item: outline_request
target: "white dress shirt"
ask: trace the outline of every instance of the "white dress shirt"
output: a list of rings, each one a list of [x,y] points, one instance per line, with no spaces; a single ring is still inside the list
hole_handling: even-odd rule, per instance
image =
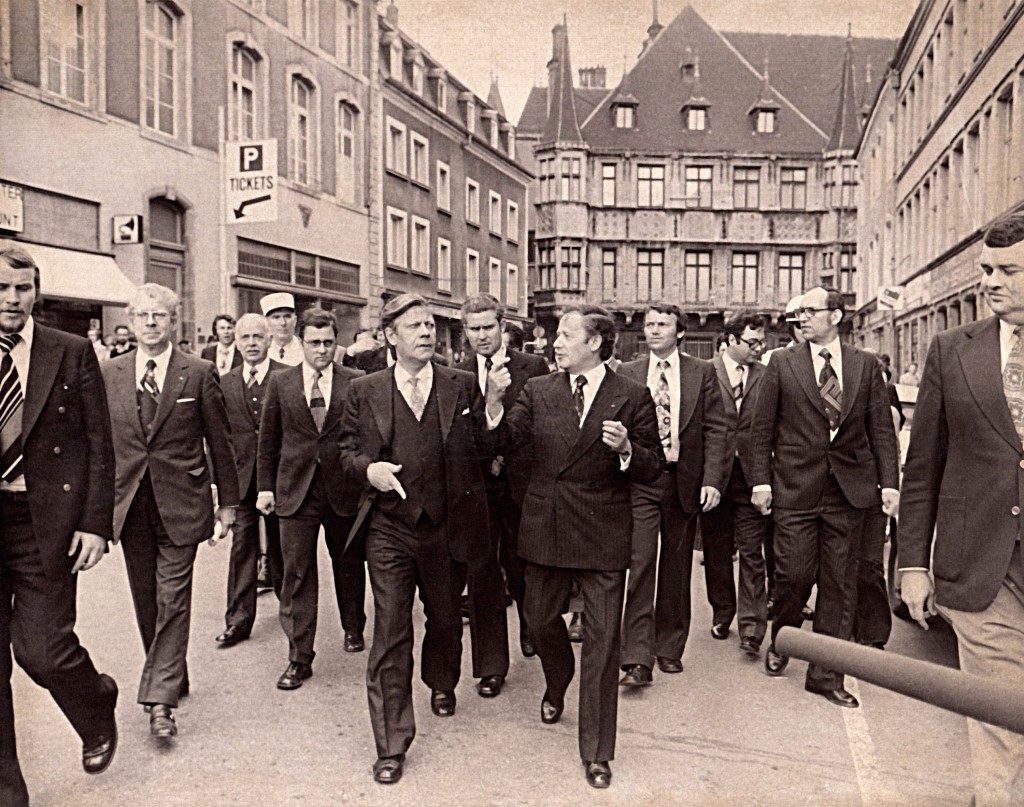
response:
[[[163,394],[172,348],[169,342],[163,352],[156,356],[147,356],[141,348],[135,351],[135,370],[136,388],[142,390],[141,383],[146,371],[147,362],[152,359],[155,363],[154,376],[158,390]]]
[[[491,359],[493,365],[500,365],[508,353],[504,345],[490,357],[485,357],[478,354],[476,356],[478,381],[482,394],[486,395],[486,385],[488,373],[486,369],[486,362],[487,358]]]
[[[837,337],[829,343],[823,344],[810,343],[810,347],[815,383],[819,381],[821,372],[825,365],[825,359],[819,355],[822,349],[827,349],[830,354],[830,363],[836,374],[840,389],[842,391],[843,379],[841,345],[841,340]],[[838,431],[830,429],[830,443],[835,437]]]
[[[216,351],[216,364],[219,376],[223,376],[230,372],[232,368],[234,355],[237,346],[233,343],[226,347],[218,341]]]
[[[1000,365],[1001,373],[1004,369],[1013,345],[1014,329],[1018,326],[999,319],[1000,358]]]
[[[333,369],[331,364],[325,370],[318,371],[303,360],[302,365],[304,396],[308,406],[310,404],[315,373],[320,372],[319,387],[325,401],[325,413],[329,410],[331,395],[333,375]]]
[[[21,339],[11,351],[12,362],[17,372],[23,396],[26,392],[31,348],[34,336],[34,319],[29,315],[20,333]],[[0,489],[15,492],[25,492],[27,489],[24,475],[23,474],[8,482],[0,482]]]
[[[722,354],[723,362],[730,384],[730,389],[734,390],[736,386],[742,382],[743,385],[742,390],[744,396],[746,394],[749,374],[749,368],[736,362],[727,351]],[[739,399],[733,399],[738,412],[742,404],[742,397]]]
[[[680,380],[680,357],[677,351],[673,350],[667,358],[661,359],[654,354],[650,354],[647,378],[647,385],[653,396],[657,394],[657,388],[662,371],[658,364],[664,361],[668,364],[665,373],[668,382],[670,402],[670,445],[665,450],[666,461],[671,462],[679,461],[679,418],[681,401]]]
[[[408,382],[414,375],[410,373],[399,363],[394,364],[395,381],[398,389],[408,405],[414,411],[411,399],[411,386]],[[432,362],[428,362],[415,376],[418,379],[418,389],[424,403],[428,400],[432,388],[434,372]]]
[[[304,363],[304,354],[301,341],[294,336],[290,341],[283,346],[272,340],[269,352],[270,358],[281,363],[291,366],[295,366]]]

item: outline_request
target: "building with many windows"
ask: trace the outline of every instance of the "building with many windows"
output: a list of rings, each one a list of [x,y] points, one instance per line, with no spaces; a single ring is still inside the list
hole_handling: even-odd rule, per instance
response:
[[[564,306],[586,300],[613,310],[621,326],[618,354],[623,359],[644,352],[642,313],[651,301],[677,302],[688,315],[687,351],[708,358],[724,320],[734,309],[751,308],[777,314],[793,295],[818,282],[832,283],[852,296],[855,287],[857,174],[854,151],[860,131],[862,99],[872,97],[896,46],[892,40],[719,32],[688,5],[667,27],[654,16],[638,60],[615,88],[604,87],[604,68],[581,69],[579,86],[574,85],[567,24],[555,25],[547,88],[533,88],[519,121],[519,143],[534,174],[531,268],[533,314],[544,330],[552,331]]]
[[[461,328],[457,314],[466,297],[482,292],[491,293],[505,304],[510,319],[524,320],[526,312],[527,267],[527,188],[532,177],[516,159],[516,130],[506,117],[495,81],[486,102],[479,98],[398,27],[398,9],[392,3],[379,21],[379,66],[381,82],[383,175],[380,218],[383,230],[380,278],[375,278],[371,296],[379,298],[407,291],[419,293],[430,301],[438,327],[439,350],[461,350]]]
[[[921,2],[901,41],[887,81],[880,89],[869,112],[858,154],[864,198],[859,208],[859,251],[864,269],[858,292],[860,309],[854,327],[859,343],[891,354],[900,372],[912,361],[921,365],[933,334],[990,314],[980,291],[979,257],[983,232],[1000,215],[1024,208],[1024,21],[1024,2],[1017,0]],[[899,299],[896,310],[879,304],[879,289],[891,287]]]

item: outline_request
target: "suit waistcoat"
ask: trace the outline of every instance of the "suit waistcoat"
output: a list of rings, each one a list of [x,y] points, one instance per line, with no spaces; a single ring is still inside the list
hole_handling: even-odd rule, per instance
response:
[[[246,404],[252,413],[256,424],[257,432],[259,428],[262,407],[267,385],[268,373],[264,378],[263,383],[257,382],[250,387],[246,384],[247,380],[243,375],[243,387]]]
[[[412,528],[423,513],[436,527],[445,520],[447,507],[446,474],[435,380],[419,422],[396,386],[392,387],[394,422],[391,462],[401,465],[400,479],[407,496],[404,501],[394,493],[381,497],[381,507]]]

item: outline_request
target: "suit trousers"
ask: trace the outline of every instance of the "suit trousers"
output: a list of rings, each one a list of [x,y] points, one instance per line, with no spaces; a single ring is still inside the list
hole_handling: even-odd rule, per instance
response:
[[[759,513],[751,503],[751,487],[747,485],[739,460],[735,458],[729,481],[718,506],[701,516],[706,578],[708,597],[713,609],[713,623],[731,624],[733,614],[737,614],[737,629],[741,638],[752,638],[760,645],[767,631],[767,608],[765,539],[770,518]],[[738,586],[734,585],[732,556],[733,544],[739,555]]]
[[[801,613],[815,583],[818,587],[813,632],[843,639],[851,639],[856,607],[856,585],[861,537],[866,510],[854,508],[847,500],[834,477],[829,474],[817,507],[811,510],[797,510],[774,506],[776,579],[772,642],[782,627],[800,628],[803,621]],[[844,675],[813,664],[807,665],[806,688],[815,691],[835,690],[843,686]]]
[[[362,635],[366,620],[364,606],[366,582],[361,543],[353,542],[346,551],[345,543],[354,521],[355,516],[340,516],[332,510],[318,469],[314,475],[305,499],[294,515],[279,518],[283,571],[280,596],[280,623],[289,642],[289,661],[311,664],[315,656],[314,645],[318,619],[318,603],[319,585],[317,551],[318,538],[321,525],[324,529],[326,545],[331,559],[335,594],[344,631]]]
[[[413,600],[418,587],[426,619],[421,654],[421,679],[431,690],[455,690],[461,673],[462,631],[459,597],[466,572],[450,555],[446,524],[433,525],[423,516],[413,528],[377,509],[371,515],[366,537],[366,556],[374,603],[374,627],[366,677],[370,718],[379,757],[404,754],[416,736],[412,695],[413,655],[414,639],[412,617]]]
[[[579,748],[581,759],[588,761],[609,761],[614,758],[617,724],[618,686],[617,680],[620,655],[620,629],[625,591],[626,572],[561,568],[528,562],[526,569],[526,616],[537,653],[541,660],[549,699],[561,705],[575,670],[575,658],[562,615],[568,607],[574,575],[578,578],[586,616],[580,662],[579,717]]]
[[[0,493],[0,805],[28,805],[28,795],[17,758],[11,679],[12,671],[11,648],[18,663],[34,682],[48,691],[85,744],[93,744],[97,736],[109,727],[113,706],[87,651],[81,646],[75,633],[77,576],[69,573],[58,578],[48,577],[43,567],[31,519],[27,498],[19,500],[16,495]]]
[[[696,530],[696,514],[686,514],[679,499],[677,473],[674,467],[667,467],[654,483],[632,485],[633,524],[632,549],[623,624],[622,667],[640,664],[652,669],[655,656],[677,660],[681,659],[688,636],[691,618],[691,583],[694,541]],[[659,557],[659,534],[661,549]]]
[[[126,516],[120,536],[138,625],[146,654],[137,700],[140,704],[164,704],[176,708],[180,695],[189,689],[186,657],[190,630],[193,570],[198,544],[179,546],[171,541],[163,525],[148,472],[141,482]]]
[[[1024,567],[1019,540],[1011,557],[1006,577],[993,602],[984,610],[977,612],[958,611],[937,603],[937,610],[950,622],[957,636],[960,667],[966,673],[996,679],[1005,686],[1024,691]],[[975,807],[1006,807],[1024,804],[1024,736],[970,718],[967,722],[973,780],[975,789],[974,800]]]
[[[884,573],[884,548],[886,540],[886,528],[890,518],[883,513],[880,503],[866,512],[857,573],[857,601],[853,637],[856,642],[868,645],[883,645],[887,643],[891,632],[892,622]]]
[[[249,489],[236,511],[229,563],[225,625],[238,627],[246,636],[251,633],[256,618],[257,590],[256,582],[259,557],[261,553],[260,538],[260,519],[263,519],[267,537],[267,551],[271,578],[275,594],[280,598],[283,569],[283,559],[281,554],[279,520],[275,514],[265,516],[256,509],[256,494],[255,475]]]

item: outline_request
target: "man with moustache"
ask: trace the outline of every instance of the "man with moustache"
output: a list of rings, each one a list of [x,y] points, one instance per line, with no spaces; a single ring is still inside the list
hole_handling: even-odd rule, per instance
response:
[[[386,339],[395,351],[395,365],[353,381],[341,431],[342,454],[348,469],[367,482],[361,512],[364,516],[366,555],[374,601],[375,622],[367,672],[369,709],[378,757],[373,767],[375,782],[393,785],[402,777],[405,755],[416,733],[412,697],[413,649],[412,606],[418,586],[426,617],[421,664],[421,679],[431,690],[431,710],[439,718],[455,715],[455,688],[460,677],[462,626],[459,605],[464,563],[475,563],[489,550],[487,500],[476,440],[484,440],[483,403],[474,375],[433,363],[436,329],[427,301],[415,294],[401,294],[386,302],[379,318]]]
[[[290,366],[297,366],[303,362],[304,352],[301,340],[295,336],[297,321],[294,296],[286,292],[275,292],[264,296],[260,300],[261,309],[267,320],[271,333],[270,357],[274,360]]]
[[[226,629],[215,639],[220,647],[227,648],[249,638],[256,618],[257,575],[260,552],[260,511],[256,508],[257,492],[256,456],[262,407],[271,374],[288,367],[269,358],[270,331],[266,319],[257,314],[249,313],[243,315],[233,327],[234,341],[243,362],[221,378],[230,426],[241,501],[236,513],[228,577],[227,608],[225,616]],[[278,519],[275,513],[262,516],[267,538],[270,574],[275,593],[279,596],[283,569]]]
[[[102,558],[112,533],[114,461],[103,383],[94,350],[87,340],[39,325],[31,315],[40,292],[40,270],[30,255],[18,247],[0,249],[0,804],[27,807],[30,800],[17,757],[11,684],[11,651],[27,675],[49,692],[81,739],[84,772],[97,775],[107,769],[118,746],[115,711],[118,689],[112,677],[98,673],[75,633],[77,573],[93,568]]]
[[[234,318],[228,314],[219,314],[213,319],[212,328],[216,341],[204,347],[200,354],[202,358],[214,363],[217,368],[219,375],[223,377],[235,367],[242,363],[243,358],[236,341],[236,324]]]
[[[114,330],[114,341],[109,350],[109,358],[114,358],[118,356],[123,355],[136,349],[129,339],[130,333],[130,329],[125,325],[117,325]]]
[[[303,311],[298,330],[304,355],[302,364],[270,375],[261,417],[257,467],[257,508],[265,514],[278,513],[283,570],[280,588],[280,621],[289,642],[289,664],[277,682],[278,689],[295,690],[311,677],[318,612],[317,542],[321,525],[331,558],[335,593],[340,614],[346,653],[363,651],[365,572],[361,542],[346,548],[346,540],[356,515],[361,488],[358,480],[342,466],[339,451],[341,419],[352,381],[362,372],[339,366],[333,360],[337,343],[338,323],[331,312],[315,307]]]
[[[481,696],[494,697],[500,693],[509,666],[508,635],[505,600],[505,580],[519,613],[521,650],[527,658],[535,654],[523,616],[525,563],[518,555],[518,532],[522,503],[529,480],[532,458],[523,451],[483,456],[481,464],[487,489],[491,547],[479,564],[470,564],[468,568],[469,607],[474,677],[479,678],[478,691]],[[464,334],[472,353],[458,368],[475,374],[482,395],[486,394],[487,377],[494,366],[505,366],[513,380],[503,395],[503,407],[511,408],[528,379],[549,373],[543,358],[508,349],[503,345],[501,303],[488,293],[466,299],[461,312]]]
[[[176,294],[170,289],[151,282],[138,287],[127,308],[139,349],[102,365],[112,428],[116,462],[114,537],[122,542],[135,611],[146,655],[137,701],[150,711],[150,734],[165,740],[178,734],[173,710],[189,689],[186,656],[190,628],[193,569],[198,544],[208,539],[211,545],[230,534],[240,496],[226,409],[215,366],[202,359],[181,353],[171,345],[181,304]],[[219,503],[215,514],[210,482],[217,484]]]
[[[495,428],[501,451],[519,445],[533,460],[520,526],[520,556],[526,560],[525,618],[544,670],[546,687],[541,704],[541,722],[555,724],[562,715],[565,693],[575,671],[574,653],[562,615],[568,607],[574,575],[578,578],[586,615],[580,665],[579,748],[587,783],[598,789],[610,786],[616,736],[620,624],[633,527],[630,491],[633,483],[650,483],[658,477],[662,464],[653,400],[646,387],[612,371],[605,365],[615,347],[615,325],[608,312],[596,306],[585,305],[570,309],[561,317],[553,351],[561,372],[530,378],[511,410],[505,413],[502,396],[513,380],[506,366],[493,370],[487,396],[488,425]]]

